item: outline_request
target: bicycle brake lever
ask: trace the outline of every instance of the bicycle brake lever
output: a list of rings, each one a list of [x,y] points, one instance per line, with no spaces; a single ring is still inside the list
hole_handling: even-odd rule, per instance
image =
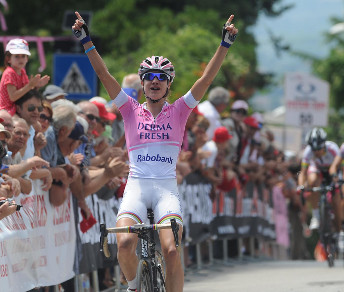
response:
[[[177,224],[175,219],[174,218],[170,220],[171,224],[172,231],[173,233],[176,246],[177,248],[179,245],[178,234],[179,228],[178,224]]]
[[[101,232],[100,241],[100,252],[103,252],[105,256],[105,257],[109,258],[110,256],[110,252],[108,248],[108,240],[107,238],[108,232],[105,224],[100,224],[100,234]]]

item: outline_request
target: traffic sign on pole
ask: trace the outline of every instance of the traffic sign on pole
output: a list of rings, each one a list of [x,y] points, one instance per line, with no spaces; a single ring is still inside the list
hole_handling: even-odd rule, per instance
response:
[[[54,84],[62,88],[68,95],[68,99],[76,99],[80,100],[89,99],[97,95],[97,77],[89,61],[87,56],[83,54],[54,54],[54,71],[53,78]]]

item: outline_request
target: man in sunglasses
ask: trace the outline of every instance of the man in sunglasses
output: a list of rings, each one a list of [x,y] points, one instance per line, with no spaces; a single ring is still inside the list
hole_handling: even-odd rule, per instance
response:
[[[303,152],[301,164],[301,171],[298,178],[298,185],[301,186],[315,187],[320,186],[324,179],[328,186],[332,181],[332,178],[329,174],[329,169],[335,158],[340,152],[338,145],[331,141],[327,141],[327,133],[321,128],[315,127],[306,136],[305,142],[308,144]],[[310,204],[312,208],[312,216],[309,228],[312,230],[319,228],[319,218],[320,218],[318,205],[319,201],[319,193],[312,193],[307,198],[307,200]],[[334,195],[333,202],[336,226],[339,232],[341,228],[340,211],[341,210],[335,207],[340,205],[334,203],[340,201],[339,193]]]
[[[26,149],[22,159],[26,160],[35,156],[35,145],[36,141],[39,143],[46,143],[46,141],[43,133],[42,132],[36,134],[35,127],[37,127],[40,114],[43,110],[42,102],[43,98],[41,94],[36,90],[30,90],[21,98],[15,102],[16,106],[16,113],[19,117],[24,119],[27,123],[29,127],[29,137],[26,144]],[[43,182],[43,190],[49,190],[51,186],[52,180],[51,172],[47,169],[40,168],[42,169],[36,169],[31,171],[30,178],[33,179],[41,179]]]
[[[35,135],[35,128],[39,123],[39,119],[40,115],[43,110],[42,102],[43,98],[39,92],[35,90],[30,90],[21,98],[15,102],[16,106],[16,114],[22,118],[26,121],[30,128],[30,136],[27,142],[27,147],[25,153],[23,157],[24,160],[28,158],[33,157],[35,153],[34,141]]]
[[[210,124],[207,131],[208,141],[211,141],[213,138],[215,130],[221,126],[221,118],[220,113],[224,112],[229,103],[229,98],[230,98],[228,90],[222,87],[216,87],[209,91],[208,99],[198,105],[198,111],[208,119]]]

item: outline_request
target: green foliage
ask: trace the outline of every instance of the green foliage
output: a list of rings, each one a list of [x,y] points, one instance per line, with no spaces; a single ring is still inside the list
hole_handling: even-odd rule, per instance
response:
[[[344,111],[342,110],[336,111],[332,110],[330,115],[329,118],[329,127],[325,128],[326,131],[328,136],[328,140],[332,141],[336,143],[340,146],[343,143],[344,139],[344,122],[343,124],[344,116]]]
[[[326,38],[330,45],[332,45],[332,49],[327,57],[323,59],[313,59],[312,65],[314,73],[324,80],[328,81],[330,85],[330,105],[331,109],[329,117],[329,127],[326,129],[328,134],[329,139],[341,145],[344,140],[344,102],[343,98],[344,94],[344,51],[343,47],[344,43],[343,33],[334,35],[327,34]],[[333,24],[344,21],[337,18],[332,19]]]
[[[158,1],[138,0],[87,0],[77,3],[65,0],[37,0],[31,1],[23,0],[9,1],[10,10],[4,13],[9,28],[7,35],[71,36],[71,32],[62,30],[62,24],[65,11],[91,11],[93,16],[90,28],[92,36],[98,39],[97,46],[111,73],[120,81],[126,74],[137,71],[138,66],[144,57],[154,55],[165,55],[175,64],[177,76],[172,87],[171,100],[187,92],[200,75],[220,43],[222,25],[226,21],[230,14],[235,14],[234,24],[240,29],[238,40],[232,48],[212,86],[219,85],[231,89],[235,98],[249,98],[253,93],[255,89],[265,86],[269,81],[265,76],[258,73],[256,69],[257,63],[255,51],[256,43],[254,37],[247,28],[255,23],[260,12],[275,16],[283,12],[288,6],[282,5],[283,0],[248,0],[238,1],[214,0],[210,1],[198,0],[162,0]],[[30,44],[30,49],[33,53],[29,65],[29,74],[35,74],[39,66],[37,52],[35,46]],[[45,49],[48,68],[44,74],[51,74],[53,44],[45,43]],[[104,89],[101,87],[101,95],[106,96]]]

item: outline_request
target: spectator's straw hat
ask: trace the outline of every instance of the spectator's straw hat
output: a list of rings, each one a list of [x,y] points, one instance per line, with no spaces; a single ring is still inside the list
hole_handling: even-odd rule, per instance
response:
[[[10,52],[12,54],[24,54],[30,56],[31,54],[29,50],[29,46],[27,41],[23,39],[11,39],[6,46],[6,51]]]

